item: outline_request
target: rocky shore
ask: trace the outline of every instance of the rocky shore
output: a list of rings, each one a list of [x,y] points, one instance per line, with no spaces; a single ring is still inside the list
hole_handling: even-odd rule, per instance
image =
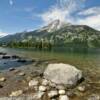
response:
[[[98,84],[98,91],[93,92],[94,88],[92,84],[90,83],[89,82],[87,78],[82,71],[78,69],[74,66],[67,64],[60,63],[56,63],[49,61],[42,61],[38,59],[28,59],[20,57],[16,55],[9,55],[5,53],[0,53],[0,59],[1,69],[3,69],[0,73],[0,100],[100,100],[100,92],[99,94],[100,87],[100,83],[96,83]]]

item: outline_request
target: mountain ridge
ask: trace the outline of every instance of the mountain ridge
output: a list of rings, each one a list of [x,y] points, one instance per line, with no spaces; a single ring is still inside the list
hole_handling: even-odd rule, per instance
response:
[[[53,41],[60,43],[58,44],[62,43],[60,42],[67,43],[66,41],[72,41],[77,38],[77,39],[81,39],[81,40],[85,38],[87,38],[83,41],[91,40],[92,42],[92,39],[97,39],[100,43],[100,31],[98,31],[86,25],[73,25],[69,23],[63,23],[58,20],[56,20],[52,22],[46,26],[43,27],[39,29],[33,31],[25,32],[17,33],[13,35],[9,35],[2,38],[0,40],[1,43],[7,43],[13,41],[26,41],[30,40],[35,41],[38,39],[39,40],[47,38],[49,40],[55,40]]]

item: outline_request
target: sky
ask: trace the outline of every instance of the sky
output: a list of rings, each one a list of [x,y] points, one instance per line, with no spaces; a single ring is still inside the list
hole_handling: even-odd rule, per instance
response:
[[[0,0],[0,36],[4,36],[10,34],[18,33],[18,32],[34,30],[39,28],[50,23],[51,22],[57,19],[58,19],[63,22],[74,24],[83,25],[87,25],[94,28],[98,30],[100,30],[100,0]]]

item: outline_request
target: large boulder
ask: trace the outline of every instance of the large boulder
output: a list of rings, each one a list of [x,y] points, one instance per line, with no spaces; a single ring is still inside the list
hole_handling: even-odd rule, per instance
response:
[[[82,71],[79,70],[73,66],[68,64],[58,63],[60,64],[49,64],[45,71],[44,72],[44,78],[53,82],[54,83],[60,85],[58,84],[64,85],[68,87],[73,86],[75,86],[82,77]]]

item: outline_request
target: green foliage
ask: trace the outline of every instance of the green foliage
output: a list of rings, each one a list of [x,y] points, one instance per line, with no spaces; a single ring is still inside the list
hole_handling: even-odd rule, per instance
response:
[[[8,47],[12,47],[13,49],[13,47],[22,48],[28,48],[33,47],[40,50],[44,49],[48,49],[51,50],[52,46],[53,46],[50,40],[46,40],[40,39],[38,40],[29,40],[22,42],[23,41],[18,42],[16,41],[12,41],[7,44]]]
[[[71,26],[67,26],[62,28],[58,30],[53,32],[49,32],[45,30],[40,31],[36,30],[37,31],[26,32],[18,34],[12,35],[14,36],[9,36],[2,39],[0,41],[5,41],[3,42],[7,44],[7,46],[14,47],[23,47],[27,48],[34,47],[34,48],[42,50],[43,49],[50,49],[55,46],[59,46],[62,47],[60,46],[73,47],[92,48],[96,47],[100,48],[100,32],[93,29],[87,26],[83,25],[69,25]]]

